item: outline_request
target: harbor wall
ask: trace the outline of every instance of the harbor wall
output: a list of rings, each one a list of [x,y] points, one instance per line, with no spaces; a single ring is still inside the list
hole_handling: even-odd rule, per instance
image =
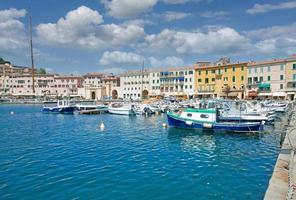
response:
[[[294,153],[296,149],[296,113],[295,106],[291,104],[291,110],[290,108],[287,114],[287,117],[281,122],[283,127],[285,127],[282,133],[281,142],[281,148],[274,169],[272,176],[270,179],[269,183],[264,199],[267,200],[295,199],[296,199],[296,189],[295,185],[294,176],[296,176],[295,159]]]

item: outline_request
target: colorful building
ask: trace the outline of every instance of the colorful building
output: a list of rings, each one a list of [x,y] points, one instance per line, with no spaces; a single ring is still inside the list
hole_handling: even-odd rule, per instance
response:
[[[248,92],[247,93],[248,97],[253,98],[285,98],[286,96],[285,89],[286,91],[286,59],[274,59],[274,60],[254,62],[250,62],[248,65],[248,75],[247,88]]]
[[[245,95],[245,90],[247,74],[247,63],[246,62],[242,63],[219,63],[215,65],[209,65],[205,66],[205,65],[201,66],[195,63],[195,96],[200,98],[207,97],[212,97],[216,98],[217,97],[238,98],[243,99]]]

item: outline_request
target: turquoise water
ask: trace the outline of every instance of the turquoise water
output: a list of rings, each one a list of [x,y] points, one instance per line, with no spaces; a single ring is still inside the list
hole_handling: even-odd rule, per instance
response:
[[[131,199],[183,199],[262,199],[268,184],[279,149],[279,135],[274,131],[268,134],[260,134],[252,135],[200,133],[193,131],[164,128],[160,125],[166,120],[165,116],[135,117],[108,115],[65,115],[41,114],[41,106],[32,106],[2,105],[0,109],[0,199]],[[103,132],[98,129],[99,121],[104,121],[106,127]],[[15,114],[11,115],[12,110]]]

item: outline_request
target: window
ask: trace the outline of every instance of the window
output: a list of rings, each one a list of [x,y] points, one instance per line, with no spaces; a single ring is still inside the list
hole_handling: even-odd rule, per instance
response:
[[[191,88],[189,89],[192,89],[192,85],[188,86]]]
[[[250,75],[252,71],[251,69],[248,70],[249,72]]]
[[[207,78],[205,78],[205,83],[209,83],[209,79]]]
[[[244,81],[244,76],[241,76],[241,81]]]
[[[192,114],[191,113],[187,113],[187,117],[192,117]]]
[[[257,73],[257,68],[254,68],[254,73]]]
[[[235,82],[235,76],[232,77],[232,82]]]
[[[235,72],[235,67],[234,68],[233,66],[232,71]]]
[[[293,64],[293,70],[296,70],[296,64]]]
[[[212,78],[212,82],[216,81],[215,80],[215,78]]]
[[[284,75],[280,75],[280,80],[284,80]]]
[[[206,70],[206,76],[208,74],[208,70]]]
[[[268,72],[272,71],[271,70],[270,66],[268,66],[267,69]]]
[[[244,66],[241,66],[241,71],[244,71]]]
[[[209,115],[205,114],[201,114],[200,117],[203,118],[209,118]]]
[[[293,74],[293,80],[296,80],[296,74]]]
[[[262,67],[260,67],[260,72],[263,73],[264,68]]]
[[[218,74],[221,74],[221,69],[218,69]]]
[[[254,77],[254,83],[257,83],[258,81],[258,77]]]
[[[270,81],[271,79],[270,75],[269,77],[268,75],[267,80]]]
[[[193,74],[193,71],[189,71],[189,74]]]
[[[199,71],[199,75],[201,75],[201,71]]]
[[[263,82],[263,77],[260,77],[260,82]]]
[[[248,84],[252,84],[252,78],[250,76],[248,79]]]
[[[281,71],[285,70],[284,69],[284,65],[281,65],[280,68]]]
[[[198,79],[198,82],[202,82],[202,79]]]
[[[211,73],[214,74],[215,74],[215,70],[211,70]]]
[[[227,72],[227,68],[225,68],[224,71]]]
[[[280,84],[280,89],[283,89],[283,84]]]

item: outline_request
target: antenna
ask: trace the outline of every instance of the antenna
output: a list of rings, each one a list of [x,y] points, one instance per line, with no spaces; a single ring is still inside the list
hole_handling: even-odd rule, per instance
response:
[[[34,64],[33,49],[32,34],[32,22],[31,9],[31,5],[29,8],[29,17],[30,33],[30,46],[31,60],[32,76],[32,90],[34,96],[35,94],[35,71],[34,71],[35,69]]]

